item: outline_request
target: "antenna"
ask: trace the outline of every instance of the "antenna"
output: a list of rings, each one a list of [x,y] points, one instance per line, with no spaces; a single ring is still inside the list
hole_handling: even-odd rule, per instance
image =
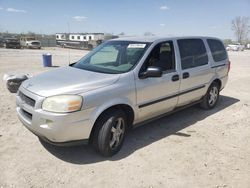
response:
[[[70,66],[70,48],[68,48],[68,62]],[[69,38],[70,32],[70,26],[69,22],[67,22],[68,30],[68,36]],[[67,41],[67,37],[66,35],[66,39]],[[70,39],[68,39],[68,40],[69,40]]]

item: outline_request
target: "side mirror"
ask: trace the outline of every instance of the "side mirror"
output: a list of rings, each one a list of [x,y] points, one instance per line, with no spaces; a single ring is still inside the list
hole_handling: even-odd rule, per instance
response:
[[[148,67],[146,71],[139,74],[139,78],[144,79],[150,77],[161,77],[163,72],[161,68],[159,67]]]
[[[70,63],[69,66],[71,66],[71,67],[75,65],[77,62],[73,62],[75,63]]]

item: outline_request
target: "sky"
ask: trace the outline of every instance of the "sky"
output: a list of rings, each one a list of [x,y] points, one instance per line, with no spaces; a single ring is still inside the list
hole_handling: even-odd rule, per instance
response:
[[[80,0],[0,0],[0,32],[6,32],[25,33],[29,31],[44,34],[52,34],[66,32],[101,32],[117,34],[124,32],[126,36],[142,35],[146,32],[150,32],[156,35],[163,36],[181,36],[186,35],[213,36],[225,39],[234,37],[231,27],[231,21],[237,16],[246,16],[250,17],[250,0],[136,0]]]

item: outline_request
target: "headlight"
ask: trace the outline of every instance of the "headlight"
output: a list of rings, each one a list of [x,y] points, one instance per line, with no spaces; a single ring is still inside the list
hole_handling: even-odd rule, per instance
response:
[[[64,113],[68,112],[72,112],[80,110],[82,105],[82,97],[78,95],[59,95],[55,96],[49,97],[44,100],[42,104],[42,109],[46,111],[53,112]]]

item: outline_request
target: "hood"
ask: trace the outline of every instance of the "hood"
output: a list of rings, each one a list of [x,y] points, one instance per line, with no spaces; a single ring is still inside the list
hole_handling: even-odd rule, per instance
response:
[[[21,86],[22,87],[38,95],[46,97],[54,95],[63,94],[77,94],[86,92],[92,90],[110,85],[117,81],[119,78],[119,74],[107,74],[88,71],[68,66],[69,67],[65,67],[54,69],[56,70],[49,71],[33,77],[23,82]]]

